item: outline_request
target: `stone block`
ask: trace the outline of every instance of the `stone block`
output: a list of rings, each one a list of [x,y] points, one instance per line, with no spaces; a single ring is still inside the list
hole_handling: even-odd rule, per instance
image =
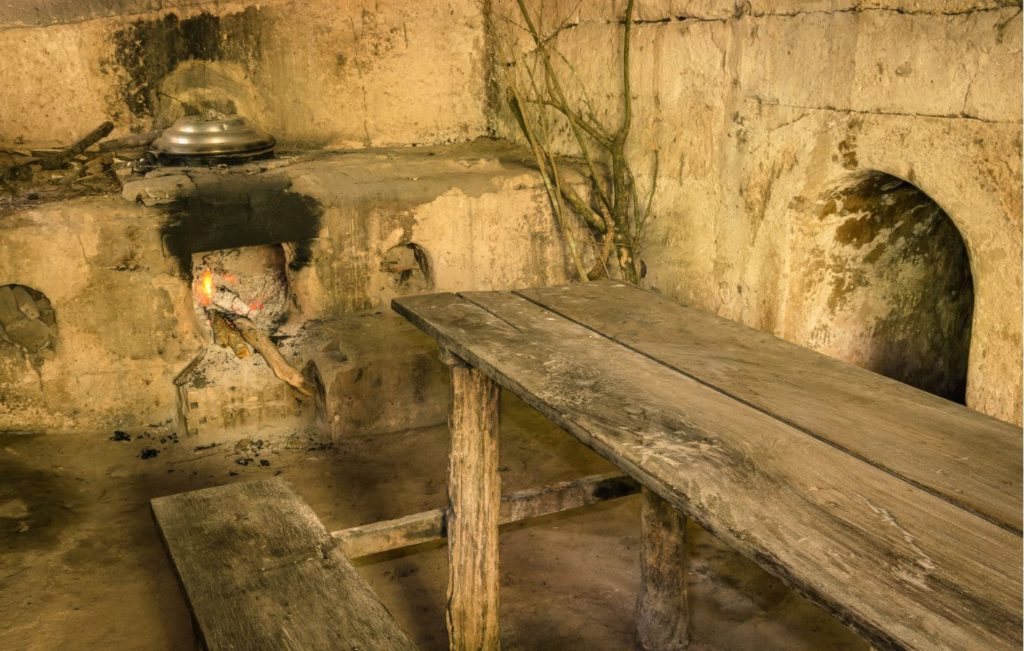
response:
[[[20,312],[30,319],[39,319],[40,313],[35,301],[25,288],[21,286],[13,286],[12,292]]]
[[[18,304],[13,292],[13,286],[10,285],[0,286],[0,326],[5,326],[10,323],[25,317],[18,308]]]
[[[449,382],[447,367],[441,363],[435,342],[406,321],[389,312],[351,315],[318,324],[316,351],[312,352],[310,365],[317,382],[317,422],[335,438],[349,435],[381,433],[428,426],[445,422],[447,415]]]
[[[30,319],[23,316],[21,318],[7,323],[3,326],[7,336],[12,342],[16,343],[33,352],[42,350],[50,344],[53,334],[50,328],[37,319]]]
[[[167,174],[169,175],[150,176],[125,183],[122,192],[122,197],[129,201],[140,202],[147,206],[168,204],[191,195],[195,189],[194,185],[189,177],[184,174]]]
[[[0,49],[14,65],[0,66],[0,84],[6,90],[0,108],[0,139],[69,143],[109,117],[114,119],[117,137],[156,118],[170,120],[185,101],[199,107],[229,104],[287,144],[305,147],[326,144],[356,146],[461,141],[486,132],[484,16],[477,0],[436,2],[323,0],[319,2],[222,3],[211,0],[111,0],[30,3],[31,11],[0,2]],[[208,53],[200,57],[171,58],[181,42]],[[172,61],[176,64],[151,69],[131,63],[142,60]]]

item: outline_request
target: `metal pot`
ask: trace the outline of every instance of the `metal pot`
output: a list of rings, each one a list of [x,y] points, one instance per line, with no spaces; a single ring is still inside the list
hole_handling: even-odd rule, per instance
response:
[[[202,160],[235,159],[239,160],[259,158],[272,154],[276,142],[274,138],[261,130],[244,117],[234,115],[226,117],[212,117],[190,116],[180,118],[153,143],[150,151],[158,160],[198,158]]]

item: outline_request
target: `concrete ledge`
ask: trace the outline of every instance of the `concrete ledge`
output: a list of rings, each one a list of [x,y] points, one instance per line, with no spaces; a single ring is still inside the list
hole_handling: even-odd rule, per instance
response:
[[[317,349],[310,354],[309,369],[317,381],[317,424],[334,438],[348,435],[382,433],[441,424],[447,419],[449,383],[447,368],[440,361],[435,341],[404,320],[390,312],[351,315],[317,325]]]

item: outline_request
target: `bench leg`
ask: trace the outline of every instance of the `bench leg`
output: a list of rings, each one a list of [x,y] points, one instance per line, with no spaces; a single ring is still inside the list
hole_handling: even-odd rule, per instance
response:
[[[644,487],[642,491],[642,518],[641,585],[637,608],[637,632],[638,648],[644,651],[673,651],[687,648],[689,636],[689,614],[686,583],[686,517],[657,494]]]
[[[448,354],[442,357],[451,367],[451,407],[449,425],[451,435],[448,488],[449,506],[447,533],[449,556],[449,577],[446,618],[450,649],[460,651],[498,650],[499,645],[498,596],[499,585],[498,562],[498,534],[500,503],[500,481],[498,472],[499,386],[482,373]]]

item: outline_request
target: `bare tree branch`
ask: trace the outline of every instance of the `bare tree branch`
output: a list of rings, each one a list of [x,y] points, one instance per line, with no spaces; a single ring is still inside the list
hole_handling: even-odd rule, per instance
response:
[[[532,151],[560,227],[565,234],[569,254],[581,278],[608,277],[607,260],[615,253],[621,278],[633,284],[641,283],[640,237],[651,216],[658,175],[658,153],[654,151],[653,178],[645,202],[641,202],[635,177],[624,149],[631,132],[633,116],[631,78],[631,53],[635,0],[627,0],[622,19],[621,109],[618,129],[611,128],[599,118],[575,67],[556,46],[559,36],[577,24],[569,18],[562,19],[552,31],[543,34],[536,19],[526,7],[526,0],[516,0],[522,22],[506,20],[514,29],[525,30],[533,41],[533,50],[507,57],[506,79],[510,88],[509,105]],[[590,179],[594,200],[593,204],[583,198],[560,174],[559,163],[551,154],[553,139],[564,126],[568,127]],[[581,219],[594,245],[597,259],[590,272],[585,272],[567,217],[566,206]],[[572,85],[574,103],[570,102],[560,74],[566,74]]]

